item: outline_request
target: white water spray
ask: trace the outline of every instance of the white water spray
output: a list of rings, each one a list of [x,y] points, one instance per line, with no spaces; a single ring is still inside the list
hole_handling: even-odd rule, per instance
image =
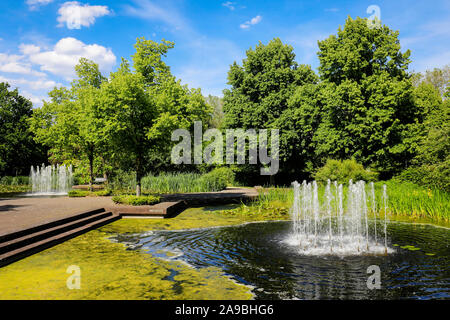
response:
[[[386,187],[383,188],[383,194],[385,213],[385,241],[384,246],[380,246],[377,241],[373,242],[369,233],[368,202],[373,212],[376,205],[374,196],[373,185],[371,185],[371,195],[369,199],[366,194],[366,186],[364,180],[354,183],[350,179],[347,194],[348,204],[345,212],[343,202],[344,197],[342,184],[338,185],[334,182],[334,192],[331,191],[331,181],[328,180],[325,190],[323,202],[319,202],[318,187],[315,181],[308,183],[304,180],[302,184],[294,181],[294,203],[291,210],[293,222],[293,234],[285,241],[291,245],[296,246],[302,254],[320,255],[325,254],[347,255],[364,254],[381,254],[393,251],[387,247],[387,194]]]
[[[32,186],[32,195],[62,195],[67,194],[71,187],[73,183],[72,170],[72,166],[67,167],[64,165],[60,165],[52,166],[54,165],[45,166],[44,163],[40,168],[38,165],[35,169],[32,165],[30,173],[30,183]]]

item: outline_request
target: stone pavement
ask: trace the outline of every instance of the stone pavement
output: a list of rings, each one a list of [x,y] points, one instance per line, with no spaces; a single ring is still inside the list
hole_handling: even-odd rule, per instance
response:
[[[121,214],[128,214],[145,216],[147,212],[153,208],[160,210],[166,201],[168,205],[177,201],[184,201],[187,207],[230,203],[234,203],[251,199],[256,197],[258,193],[255,188],[229,188],[219,192],[209,192],[199,193],[163,195],[160,204],[152,206],[133,207],[131,206],[117,205],[112,202],[111,197],[84,197],[80,198],[58,197],[20,197],[0,198],[0,236],[22,230],[30,228],[95,209],[102,208]]]

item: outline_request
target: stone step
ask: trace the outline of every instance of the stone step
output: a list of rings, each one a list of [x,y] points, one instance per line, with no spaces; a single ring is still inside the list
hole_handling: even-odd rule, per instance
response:
[[[118,213],[123,217],[156,217],[167,218],[175,215],[186,209],[187,205],[185,201],[181,200],[182,201],[173,201],[161,202],[157,204],[149,206],[129,206],[117,209],[117,213]]]
[[[0,267],[2,267],[16,261],[33,254],[41,251],[48,248],[84,233],[107,224],[120,219],[120,216],[108,212],[109,214],[107,216],[69,230],[29,244],[7,252],[0,254]]]
[[[103,212],[95,214],[59,225],[36,232],[11,240],[0,243],[0,254],[20,248],[30,244],[34,242],[37,242],[64,232],[77,228],[95,221],[100,220],[107,217],[113,214],[110,212]]]
[[[18,231],[4,235],[0,235],[0,243],[6,242],[15,239],[19,238],[44,230],[48,229],[74,221],[106,211],[105,208],[101,208],[92,210],[85,212],[69,216],[69,217],[53,221],[46,223],[30,228]]]

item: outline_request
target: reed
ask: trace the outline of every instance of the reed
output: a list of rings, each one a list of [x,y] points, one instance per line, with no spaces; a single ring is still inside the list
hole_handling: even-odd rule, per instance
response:
[[[376,211],[379,213],[385,209],[381,207],[382,201],[383,185],[387,184],[388,204],[388,213],[392,215],[407,216],[414,218],[427,218],[442,221],[450,221],[450,194],[441,190],[422,187],[412,183],[393,181],[381,181],[374,184],[376,202],[377,206]],[[275,187],[260,189],[258,198],[250,205],[256,209],[282,207],[291,207],[293,199],[293,188],[286,188]],[[322,199],[325,189],[325,184],[318,184],[319,199]],[[344,186],[343,190],[344,200],[343,198],[344,209],[346,209],[347,201],[347,186]],[[366,184],[366,193],[369,195],[370,191],[369,184]],[[370,200],[370,196],[367,196],[368,208],[371,208]]]

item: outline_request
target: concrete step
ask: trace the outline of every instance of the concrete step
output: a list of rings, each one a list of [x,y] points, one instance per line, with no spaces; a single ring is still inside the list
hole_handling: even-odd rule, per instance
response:
[[[121,218],[118,215],[108,212],[102,215],[97,215],[96,218],[90,221],[85,220],[87,223],[80,225],[76,223],[72,224],[72,228],[67,229],[65,228],[58,229],[62,232],[55,235],[49,235],[53,232],[48,233],[49,237],[39,240],[4,253],[0,254],[0,267],[4,266],[28,256],[48,248],[84,233],[112,222]]]
[[[187,206],[185,201],[182,200],[180,201],[161,202],[154,205],[148,206],[123,206],[115,211],[123,217],[153,217],[168,218],[176,215],[186,209]]]
[[[110,212],[104,212],[95,214],[59,225],[36,232],[20,237],[16,238],[12,240],[6,241],[0,243],[0,254],[20,248],[30,244],[34,242],[37,242],[64,232],[77,228],[95,221],[100,220],[107,217],[113,214]]]
[[[105,208],[100,208],[98,209],[92,210],[85,212],[69,216],[69,217],[53,221],[39,225],[38,226],[22,230],[4,235],[0,235],[0,243],[6,242],[32,234],[37,232],[55,227],[61,225],[90,216],[100,213],[105,212]]]

